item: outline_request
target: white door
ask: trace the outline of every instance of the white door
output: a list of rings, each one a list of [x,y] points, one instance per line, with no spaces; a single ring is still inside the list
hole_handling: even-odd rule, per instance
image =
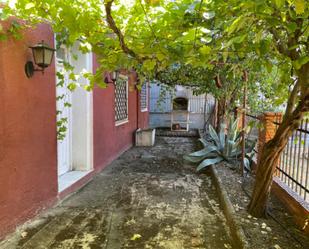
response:
[[[66,129],[65,137],[61,140],[58,139],[57,145],[58,155],[58,176],[62,175],[68,171],[72,170],[72,112],[71,108],[65,105],[65,103],[71,103],[72,98],[71,93],[67,88],[68,84],[68,76],[66,75],[64,80],[64,84],[62,85],[57,84],[56,90],[57,100],[57,120],[58,122],[64,119],[68,120],[65,124],[67,131]],[[57,50],[56,55],[56,71],[63,71],[63,60],[67,61],[69,57],[68,54],[67,49],[61,47],[61,48]],[[59,83],[59,80],[56,81]]]

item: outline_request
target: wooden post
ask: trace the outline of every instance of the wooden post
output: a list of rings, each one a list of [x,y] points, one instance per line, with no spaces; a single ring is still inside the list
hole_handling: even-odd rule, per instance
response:
[[[217,121],[218,115],[218,101],[219,100],[215,99],[214,107],[213,118],[213,126],[216,130],[217,126],[217,123],[218,119]]]

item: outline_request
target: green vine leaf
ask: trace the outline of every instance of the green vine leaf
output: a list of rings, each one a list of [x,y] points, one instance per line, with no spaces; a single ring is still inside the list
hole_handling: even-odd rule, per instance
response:
[[[298,14],[299,15],[304,13],[306,4],[305,0],[295,0],[295,8],[296,14]]]

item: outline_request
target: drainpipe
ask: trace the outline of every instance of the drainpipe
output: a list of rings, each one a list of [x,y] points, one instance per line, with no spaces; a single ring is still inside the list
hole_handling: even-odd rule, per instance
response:
[[[138,130],[140,128],[139,125],[139,109],[140,111],[139,104],[139,92],[137,86],[138,80],[138,76],[136,72],[135,73],[136,77],[135,79],[135,83],[136,99],[136,116],[137,120],[136,123],[137,123],[136,127],[137,125],[136,129]]]
[[[139,129],[139,108],[140,110],[139,105],[139,93],[137,87],[136,89],[136,106],[137,110],[136,108],[137,116],[137,129]]]

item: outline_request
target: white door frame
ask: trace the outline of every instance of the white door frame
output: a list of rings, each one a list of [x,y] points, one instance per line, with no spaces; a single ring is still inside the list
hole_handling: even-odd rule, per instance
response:
[[[66,133],[66,137],[61,141],[57,140],[57,163],[58,167],[57,168],[58,176],[62,175],[72,170],[72,121],[71,123],[72,117],[72,112],[71,108],[64,107],[64,102],[71,102],[72,96],[69,90],[65,88],[68,83],[68,78],[65,74],[64,87],[56,87],[56,96],[64,94],[64,99],[60,99],[60,100],[56,102],[56,109],[65,113],[58,114],[62,118],[67,118],[68,122],[65,125],[67,129]],[[60,69],[61,70],[64,68],[61,64],[62,58],[58,58],[56,53],[55,58],[55,65],[56,71]],[[62,46],[64,59],[68,59],[68,50]],[[56,84],[58,84],[58,80],[56,75]],[[65,151],[59,152],[59,148]],[[57,121],[59,120],[57,115]],[[62,164],[62,167],[59,165]]]
[[[76,165],[74,165],[74,151],[73,152],[73,169],[87,171],[93,170],[93,95],[92,91],[89,92],[81,88],[75,90],[77,95],[79,90],[83,97],[83,101],[82,105],[85,106],[85,114],[84,112],[86,122],[83,128],[80,133],[85,132],[86,151],[81,151],[77,149],[75,153],[78,157],[81,153],[86,153],[86,158],[84,159],[85,163],[81,166],[80,166],[78,161]],[[85,69],[90,72],[93,72],[93,65],[92,61],[93,57],[92,52],[81,56],[85,56]],[[83,83],[89,84],[88,80],[84,79]],[[72,104],[73,111],[74,109],[74,100]],[[74,142],[74,131],[73,133],[73,144]],[[75,93],[73,91],[73,99]],[[73,122],[73,130],[74,128],[74,121]],[[73,119],[74,120],[74,116]]]
[[[72,94],[72,106],[70,110],[72,118],[72,122],[71,129],[68,130],[71,134],[70,151],[71,164],[70,172],[78,171],[77,172],[83,171],[87,172],[93,170],[93,93],[80,88],[77,88]],[[73,59],[72,53],[69,53],[69,62],[74,65],[74,63],[79,72],[80,67],[85,68],[88,72],[93,72],[93,58],[92,53],[80,55],[80,61]],[[82,79],[80,83],[83,84],[88,84],[87,79]],[[79,52],[76,50],[77,46],[73,46],[72,50],[75,49],[75,53]],[[74,106],[74,96],[77,103]],[[57,144],[57,151],[59,148],[59,141]],[[57,69],[57,60],[56,62],[56,71]],[[75,119],[78,123],[74,122]],[[56,77],[56,83],[57,81],[57,75]],[[58,159],[58,164],[60,163]],[[56,38],[55,43],[56,45]],[[59,170],[59,164],[58,167]]]
[[[93,162],[93,91],[89,91],[91,92],[87,92],[86,104],[87,106],[87,164],[89,168],[89,170],[93,170],[94,169]],[[93,54],[89,53],[86,58],[87,58],[86,62],[87,68],[88,71],[93,73]]]

